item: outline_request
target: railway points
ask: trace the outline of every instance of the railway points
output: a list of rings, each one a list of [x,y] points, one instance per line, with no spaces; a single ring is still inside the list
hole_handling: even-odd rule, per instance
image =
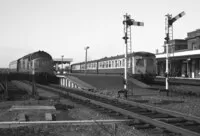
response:
[[[88,121],[89,124],[91,124],[89,128],[86,128],[88,127],[84,125],[86,130],[92,127],[97,128],[105,127],[107,125],[105,124],[100,122],[102,122],[106,119],[109,121],[107,122],[111,121],[110,117],[105,117],[101,115],[102,114],[91,110],[87,108],[83,108],[83,106],[79,106],[78,104],[74,104],[74,102],[70,102],[69,100],[63,99],[61,98],[59,102],[64,103],[65,103],[68,105],[74,105],[71,107],[75,107],[73,109],[61,112],[62,111],[56,111],[56,118],[58,123],[62,123],[60,125],[58,124],[55,126],[61,126],[58,128],[63,128],[64,126],[66,127],[65,129],[69,127],[67,124],[65,126],[62,122],[63,119],[70,120],[81,119],[83,123],[84,121],[84,120],[88,119],[91,120],[91,116],[94,120],[98,120],[96,122],[92,124],[92,122]],[[45,130],[47,129],[41,127],[44,126],[40,124],[43,122],[38,122],[36,121],[37,119],[42,120],[44,120],[44,113],[48,113],[50,112],[44,109],[42,110],[38,110],[41,112],[37,112],[37,110],[31,109],[29,110],[22,110],[26,113],[24,114],[19,114],[22,120],[25,115],[29,115],[28,116],[30,120],[29,122],[23,122],[26,124],[30,122],[30,123],[37,124],[38,128],[40,125],[40,128]],[[39,104],[38,101],[33,99],[30,101],[31,100],[26,100],[28,101],[24,103],[24,101],[14,101],[15,105],[22,105],[22,107],[25,103],[25,106],[32,105],[29,107],[36,105],[50,105],[53,103],[49,103],[49,100],[39,100]],[[0,116],[7,121],[8,121],[7,124],[9,124],[9,119],[10,120],[13,121],[17,121],[14,119],[19,119],[16,112],[9,112],[5,110],[5,113],[4,113]],[[74,122],[81,123],[77,121],[79,120],[75,121],[71,121],[71,123],[75,125],[74,127],[72,126],[70,126],[71,128],[75,129],[79,129],[79,127],[80,125],[77,126],[78,125]],[[11,126],[15,127],[14,126],[22,127],[25,125],[19,124],[18,125],[19,121],[15,122],[18,124],[14,125],[10,125],[11,128]],[[118,119],[113,119],[116,121],[112,122],[108,127],[112,126],[114,122],[122,122]],[[12,100],[9,104],[4,102],[4,107],[5,105],[5,104],[9,107],[13,104]],[[43,96],[44,92],[45,91],[37,88],[39,90],[38,93],[39,94],[41,93]],[[31,129],[33,128],[28,125],[26,125],[24,128]],[[50,124],[48,125],[54,126],[55,124],[51,122],[46,122]],[[46,92],[46,96],[48,99],[48,93],[51,94],[53,94],[49,92]],[[113,130],[113,127],[112,127],[109,130],[111,134]],[[8,125],[3,125],[4,126],[0,125],[2,127],[9,127]],[[88,130],[87,133],[95,133],[90,131],[92,130]],[[119,126],[123,126],[123,124],[119,123]],[[76,134],[78,132],[73,132],[73,134]],[[68,130],[69,134],[71,131],[72,130]],[[71,116],[71,118],[69,117],[67,117],[67,115]],[[99,122],[98,119],[103,120]],[[4,130],[2,130],[1,133],[4,132]],[[101,130],[102,132],[102,129],[98,130],[99,131]],[[87,121],[85,121],[86,123],[87,125]],[[34,127],[35,128],[36,128],[35,124]],[[56,130],[54,129],[54,131],[58,131]],[[97,130],[95,128],[95,131],[97,131]],[[107,133],[109,132],[104,132]]]
[[[105,95],[104,98],[100,98],[99,97],[99,95],[94,97],[91,101],[92,96],[89,96],[89,94],[84,94],[84,95],[82,91],[81,92],[77,92],[75,90],[70,92],[70,93],[74,93],[76,94],[71,94],[67,93],[67,95],[69,95],[73,97],[76,97],[76,99],[82,99],[82,102],[91,103],[95,103],[95,104],[100,106],[104,108],[104,112],[108,107],[108,109],[111,108],[111,109],[116,111],[116,109],[118,109],[111,106],[112,105],[107,105],[109,102],[109,104],[113,103],[113,99],[112,97],[112,102],[107,100],[104,100],[105,99]],[[153,124],[158,126],[158,124],[167,129],[173,132],[179,133],[178,132],[182,131],[181,133],[184,135],[189,135],[187,134],[194,135],[200,135],[192,132],[190,132],[181,128],[180,129],[174,126],[166,125],[161,123],[162,121],[160,120],[163,116],[158,116],[159,118],[159,120],[156,124],[156,119],[154,123]],[[146,115],[146,113],[143,113],[142,116],[136,114],[130,113],[131,114],[127,114],[127,116],[133,116],[131,117],[135,118],[139,117],[140,120],[146,121],[149,120],[150,122],[148,123],[152,124],[151,119],[144,117],[143,114]],[[153,115],[161,110],[159,108],[151,107],[146,105],[149,109],[147,111],[152,108],[154,109],[154,112],[149,112],[148,111],[147,116],[152,114]],[[175,118],[178,116],[179,119],[181,115],[175,115],[176,117],[174,117],[174,115],[173,111],[170,115],[164,116],[164,118],[168,117],[173,118]],[[129,112],[121,110],[120,109],[116,112],[122,111],[119,113],[124,114],[128,113]],[[125,108],[126,106],[122,104],[122,107],[120,108],[124,107],[127,111],[130,107],[131,106],[126,105],[129,107]],[[95,101],[98,99],[102,99],[102,102],[104,102],[104,104]],[[140,110],[136,108],[135,108],[134,112],[138,113]],[[170,114],[164,110],[163,110],[164,114]],[[82,94],[83,96],[75,96],[78,94]],[[188,120],[194,120],[192,117],[188,117],[191,118]],[[138,106],[141,105],[137,103],[134,103]],[[184,119],[186,119],[188,116],[185,115]],[[119,106],[120,104],[118,103],[117,105]],[[87,97],[86,99],[83,97],[85,97]],[[147,110],[143,110],[141,111],[145,111]],[[195,120],[196,121],[197,118],[195,118]],[[143,104],[142,108],[144,106]],[[133,109],[131,108],[133,111],[134,107]],[[110,97],[109,99],[111,99]],[[122,101],[124,101],[123,99]],[[159,114],[161,114],[162,112]],[[156,109],[156,112],[155,111]]]

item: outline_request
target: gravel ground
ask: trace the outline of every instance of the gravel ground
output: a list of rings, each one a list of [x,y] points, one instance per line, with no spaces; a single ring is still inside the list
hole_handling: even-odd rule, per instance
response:
[[[163,97],[166,99],[175,100],[179,100],[183,102],[179,103],[171,103],[164,105],[157,105],[157,106],[168,109],[175,111],[176,111],[187,114],[187,115],[191,115],[200,117],[200,98],[192,97],[183,98],[181,97]],[[162,95],[160,98],[163,99]]]
[[[0,136],[110,136],[114,134],[116,132],[116,133],[116,136],[149,136],[144,132],[139,132],[138,130],[134,130],[133,127],[130,127],[124,124],[117,124],[116,127],[116,131],[113,127],[113,125],[108,125],[96,124],[88,126],[82,125],[77,126],[61,125],[42,125],[28,126],[16,128],[8,128],[0,129]],[[100,113],[92,109],[88,108],[83,105],[77,104],[68,100],[64,99],[61,99],[60,102],[69,105],[71,105],[76,108],[70,109],[69,109],[65,116],[66,117],[67,116],[72,119],[75,120],[86,120],[91,119],[95,120],[106,119],[114,119],[106,115]],[[38,101],[30,100],[27,102],[22,101],[12,102],[8,102],[0,103],[0,107],[2,107],[1,113],[0,120],[1,121],[15,120],[17,114],[14,112],[9,112],[7,111],[11,106],[14,102],[16,106],[17,105],[29,105],[29,104],[33,105],[38,104]],[[50,101],[39,101],[39,104],[44,105],[48,105]],[[38,116],[38,119],[41,120],[40,116]],[[36,111],[33,113],[36,114]],[[35,117],[34,120],[36,120]],[[37,113],[40,114],[42,113]]]
[[[0,129],[0,136],[15,136],[17,133],[20,136],[110,136],[115,133],[114,129],[112,125],[103,125],[96,124],[88,126],[82,126],[54,125],[41,125],[25,127],[21,127],[17,129],[14,128],[10,129]],[[200,116],[200,99],[195,97],[170,97],[162,96],[156,91],[144,89],[137,88],[133,90],[133,96],[129,96],[129,100],[149,100],[149,105],[155,105],[160,107],[177,111],[190,115]],[[76,104],[68,100],[61,99],[61,103],[64,103],[68,105],[73,105],[75,108],[69,110],[65,113],[61,116],[65,116],[64,114],[68,114],[66,116],[69,116],[70,119],[79,120],[84,119],[82,120],[92,119],[96,120],[101,119],[114,119],[110,117],[79,104]],[[29,101],[1,102],[0,105],[0,120],[10,119],[10,117],[14,117],[14,112],[12,116],[11,113],[7,113],[7,109],[11,107],[14,104],[28,105],[31,104],[49,105],[49,100],[44,101],[40,101],[28,100]],[[123,124],[118,124],[116,131],[116,136],[158,136],[160,135],[150,134],[153,130],[146,130],[140,131],[132,129],[134,128]],[[117,89],[111,90],[102,90],[95,92],[98,94],[102,94],[116,98],[117,96]],[[173,101],[173,103],[170,102],[166,104],[159,104],[156,102],[165,100]],[[174,103],[175,100],[182,103]]]
[[[187,114],[188,115],[192,115],[200,117],[200,97],[190,96],[189,97],[183,96],[167,96],[159,93],[158,91],[147,89],[146,89],[137,88],[133,90],[133,95],[130,94],[128,98],[128,100],[148,100],[149,102],[145,104],[147,104],[157,106],[163,108],[172,110]],[[117,91],[115,90],[102,90],[95,93],[100,94],[101,94],[115,98],[117,97]],[[194,88],[196,88],[195,86]],[[181,87],[180,89],[182,89]]]

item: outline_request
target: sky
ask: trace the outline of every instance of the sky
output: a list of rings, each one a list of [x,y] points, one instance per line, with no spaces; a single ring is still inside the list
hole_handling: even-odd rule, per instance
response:
[[[73,58],[73,63],[85,61],[85,47],[89,45],[88,54],[88,60],[93,60],[116,55],[124,54],[125,46],[124,40],[121,38],[124,36],[123,27],[123,16],[127,13],[136,21],[144,22],[144,26],[132,26],[132,51],[145,51],[155,53],[157,48],[162,53],[165,34],[165,14],[172,14],[173,17],[185,10],[186,15],[181,18],[174,23],[174,39],[183,39],[187,37],[187,33],[200,28],[200,7],[199,9],[200,1],[198,0],[0,0],[0,68],[8,66],[11,61],[16,60],[30,53],[40,50],[46,51],[54,58],[61,58],[62,54],[66,58]]]

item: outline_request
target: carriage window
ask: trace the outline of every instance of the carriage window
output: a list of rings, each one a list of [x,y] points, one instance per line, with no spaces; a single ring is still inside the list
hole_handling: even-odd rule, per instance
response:
[[[121,60],[119,60],[119,67],[121,67],[122,63],[121,65]]]
[[[99,62],[99,67],[102,68],[102,62]]]
[[[108,66],[108,62],[106,60],[105,64],[105,68],[109,67]]]
[[[112,61],[112,67],[114,67],[114,61]]]
[[[124,68],[125,63],[125,59],[123,59],[122,61],[122,65]]]
[[[115,60],[115,67],[119,66],[117,64],[117,60]]]
[[[111,61],[109,61],[109,69],[111,66]]]
[[[136,62],[136,66],[144,66],[144,59],[137,59]]]

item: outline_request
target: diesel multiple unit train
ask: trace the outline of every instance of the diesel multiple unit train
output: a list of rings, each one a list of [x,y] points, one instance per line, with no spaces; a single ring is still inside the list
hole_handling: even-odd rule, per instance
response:
[[[47,52],[41,51],[37,51],[24,56],[23,57],[16,60],[17,61],[12,61],[9,65],[10,73],[12,73],[12,75],[16,74],[15,76],[19,78],[20,78],[21,75],[22,78],[26,77],[26,78],[31,75],[34,75],[36,80],[36,81],[41,82],[46,82],[56,76],[54,74],[53,64],[53,60],[51,56]]]
[[[125,63],[124,55],[117,55],[119,56],[107,57],[103,58],[98,60],[88,61],[86,67],[85,66],[86,63],[85,62],[77,63],[71,65],[71,72],[74,73],[84,73],[84,72],[96,74],[122,74],[124,73],[124,69]],[[154,54],[153,53],[145,52],[135,52],[128,55],[128,75],[138,78],[153,77],[156,75],[156,59]]]

